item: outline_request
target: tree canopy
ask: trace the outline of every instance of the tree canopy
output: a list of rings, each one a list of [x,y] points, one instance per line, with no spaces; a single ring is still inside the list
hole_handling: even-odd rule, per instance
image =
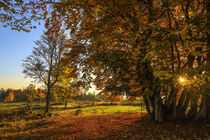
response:
[[[76,70],[80,71],[80,75],[86,83],[94,82],[98,89],[102,90],[101,94],[107,95],[111,94],[116,96],[125,95],[137,97],[142,96],[147,107],[148,117],[157,121],[161,121],[171,113],[174,118],[184,116],[195,119],[202,118],[206,120],[210,120],[210,97],[209,92],[210,75],[209,16],[209,2],[206,0],[179,0],[175,1],[169,0],[117,0],[113,1],[99,0],[74,0],[40,1],[25,3],[25,6],[33,6],[27,10],[35,8],[38,12],[32,10],[32,19],[46,19],[46,27],[52,31],[58,31],[62,27],[70,31],[71,42],[68,46],[68,51],[65,55],[68,64],[76,66]],[[15,1],[1,2],[1,5],[8,16],[16,4],[18,8],[24,1]],[[15,25],[16,21],[12,21],[12,17],[4,17],[0,22],[12,22],[11,26]],[[47,9],[50,6],[54,7],[46,18]],[[35,78],[45,82],[46,79],[35,76]],[[33,73],[28,72],[27,75],[34,77]],[[48,67],[37,65],[38,67],[43,69]],[[46,12],[39,15],[40,10]],[[20,10],[19,12],[13,14],[21,14]],[[21,24],[21,20],[16,23]],[[165,97],[164,102],[161,97]]]
[[[84,73],[84,78],[93,81],[104,94],[111,92],[111,94],[125,94],[131,96],[144,96],[145,102],[148,106],[147,110],[150,117],[156,120],[161,121],[164,114],[172,111],[175,117],[182,114],[197,118],[202,114],[206,117],[204,112],[209,111],[209,103],[206,104],[205,100],[209,93],[209,62],[208,27],[207,8],[209,3],[204,0],[181,0],[177,1],[159,0],[136,0],[128,1],[124,0],[108,1],[89,0],[87,1],[82,0],[78,1],[63,1],[54,7],[58,17],[62,17],[66,28],[71,30],[71,34],[74,44],[69,53],[69,59],[73,59],[80,66],[80,70]],[[184,77],[187,82],[185,87],[179,81],[179,77]],[[164,104],[161,99],[162,95],[166,96],[167,101]],[[198,98],[202,98],[202,103],[197,102]],[[191,105],[192,110],[185,110]],[[200,111],[196,111],[197,106],[199,106]],[[181,97],[177,101],[177,96]],[[95,75],[94,79],[91,74]]]
[[[36,25],[33,23],[39,23],[40,25],[40,20],[45,20],[48,15],[50,7],[52,8],[55,1],[53,0],[1,0],[0,3],[0,10],[1,8],[0,15],[0,22],[1,22],[3,27],[9,27],[13,30],[23,31],[28,32],[30,32],[30,30],[36,28]]]

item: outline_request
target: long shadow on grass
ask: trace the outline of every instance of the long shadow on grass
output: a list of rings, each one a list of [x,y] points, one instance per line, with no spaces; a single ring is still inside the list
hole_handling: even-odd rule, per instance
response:
[[[104,106],[144,106],[140,104],[97,104],[95,105],[84,105],[80,106],[80,105],[73,107],[66,107],[68,108],[60,107],[53,107],[52,110],[60,111],[65,110],[82,109],[90,107],[95,107],[99,106],[97,107]]]
[[[88,106],[76,106],[74,107],[66,107],[68,108],[60,107],[53,107],[50,109],[59,111],[66,110],[76,109],[90,107]]]
[[[110,104],[106,103],[102,103],[102,104],[91,105],[94,106],[145,106],[142,104],[117,104],[113,103],[113,104],[108,103]]]

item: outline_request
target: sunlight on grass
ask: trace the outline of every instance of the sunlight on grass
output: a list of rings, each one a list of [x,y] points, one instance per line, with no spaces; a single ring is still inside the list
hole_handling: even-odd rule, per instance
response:
[[[0,121],[0,139],[44,139],[48,137],[56,138],[68,134],[69,139],[77,137],[78,139],[86,137],[93,138],[101,138],[101,135],[104,135],[104,137],[108,137],[110,133],[115,133],[115,137],[124,138],[133,136],[134,139],[149,138],[152,130],[156,137],[160,135],[164,138],[174,138],[177,134],[181,135],[184,131],[188,132],[188,129],[181,127],[175,131],[171,130],[167,132],[169,128],[173,129],[174,125],[173,123],[166,124],[161,132],[159,130],[159,126],[155,124],[145,120],[139,121],[140,117],[145,115],[146,110],[140,106],[134,105],[111,105],[107,104],[91,105],[86,105],[68,104],[68,108],[64,110],[64,105],[52,105],[50,111],[50,116],[44,113],[44,104],[35,103],[33,111],[28,114],[23,115],[7,116]],[[26,103],[0,103],[0,107],[4,106],[4,109],[13,110],[11,109],[17,110],[13,107],[21,108],[19,107],[25,107]],[[75,115],[75,112],[78,110],[82,111],[79,115]],[[151,126],[149,132],[147,127],[143,126]],[[190,125],[189,124],[188,128],[195,128]],[[199,133],[194,136],[198,138]],[[201,132],[204,128],[199,128]],[[173,136],[170,132],[174,132]],[[181,128],[183,128],[182,130],[178,131]],[[208,137],[207,133],[205,137]],[[176,128],[178,126],[175,124]],[[166,135],[162,135],[167,133]]]
[[[33,103],[33,107],[32,112],[27,113],[27,114],[18,115],[12,114],[15,116],[5,116],[4,119],[1,119],[0,124],[0,138],[3,137],[7,137],[16,138],[19,136],[23,136],[22,139],[25,136],[30,136],[34,134],[38,135],[41,127],[43,131],[49,129],[49,127],[53,127],[52,123],[57,120],[67,120],[70,118],[68,117],[75,118],[85,116],[104,115],[106,116],[110,114],[120,114],[124,113],[128,114],[133,113],[139,113],[141,112],[141,108],[140,106],[124,105],[112,105],[106,104],[90,105],[86,105],[70,104],[69,102],[67,109],[64,109],[64,105],[52,105],[50,111],[50,116],[44,113],[44,103],[40,103],[37,102]],[[4,111],[11,112],[11,113],[18,110],[22,109],[26,107],[27,103],[0,103],[0,112]],[[80,109],[80,113],[77,115],[74,113]],[[145,112],[145,110],[142,111]]]
[[[15,109],[18,108],[22,108],[26,106],[26,103],[0,103],[0,111],[7,110]]]
[[[75,111],[80,110],[81,110],[81,114],[85,115],[86,114],[107,114],[126,113],[137,113],[146,112],[145,108],[140,106],[124,105],[92,105],[94,106],[88,105],[84,105],[70,104],[69,102],[67,109],[64,109],[64,105],[52,105],[50,111],[56,113],[75,113]],[[26,107],[26,103],[0,103],[0,111],[7,110],[14,110],[12,109],[22,108]],[[44,104],[34,103],[33,106],[33,112],[41,113],[44,109]]]
[[[126,113],[141,113],[141,110],[143,114],[145,112],[147,111],[143,108],[142,109],[142,110],[140,106],[118,105],[107,105],[103,106],[99,105],[93,106],[78,106],[78,107],[73,105],[73,106],[70,105],[65,111],[62,106],[58,105],[60,106],[53,106],[53,108],[57,108],[52,110],[57,111],[59,110],[55,110],[58,109],[60,107],[61,111],[60,109],[59,112],[66,112],[73,113],[78,110],[81,110],[81,114],[86,115],[92,114],[96,115],[107,114]]]

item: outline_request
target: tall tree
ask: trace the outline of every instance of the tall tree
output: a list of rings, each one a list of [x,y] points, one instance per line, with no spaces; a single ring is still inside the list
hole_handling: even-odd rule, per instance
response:
[[[165,0],[138,0],[128,1],[124,0],[110,1],[85,0],[73,1],[64,1],[54,7],[58,16],[63,17],[67,29],[71,29],[71,33],[74,43],[69,53],[69,59],[74,60],[80,67],[85,79],[92,80],[93,78],[91,74],[95,75],[94,82],[99,89],[103,90],[104,94],[108,93],[117,94],[126,94],[130,96],[144,96],[144,100],[147,107],[149,118],[159,121],[173,113],[174,118],[185,115],[189,118],[193,118],[205,108],[204,102],[205,94],[208,94],[208,82],[205,77],[209,74],[208,68],[203,66],[207,61],[207,43],[206,34],[207,28],[206,24],[207,10],[206,1],[188,0],[171,1]],[[178,78],[182,76],[185,78],[185,84],[179,83]],[[161,99],[161,95],[166,95],[166,101],[163,103]],[[203,100],[200,105],[198,100],[201,96]],[[199,97],[196,92],[202,93]],[[190,107],[190,111],[186,109]]]
[[[45,86],[47,90],[46,97],[46,107],[45,112],[49,111],[50,100],[51,90],[54,86],[58,80],[61,75],[61,59],[62,55],[65,50],[65,45],[67,44],[67,40],[65,35],[63,31],[59,31],[61,32],[49,32],[49,34],[42,35],[40,40],[35,41],[36,47],[33,48],[32,54],[27,57],[23,62],[23,73],[27,76],[31,77],[32,78],[36,81],[41,83]]]
[[[103,90],[104,94],[108,93],[117,94],[125,94],[131,96],[143,96],[147,109],[149,118],[160,121],[169,114],[173,113],[174,118],[185,115],[189,118],[199,118],[205,116],[210,116],[202,112],[208,113],[209,105],[205,103],[209,100],[206,96],[209,92],[209,78],[208,59],[209,61],[208,28],[208,15],[209,2],[205,0],[180,0],[176,1],[160,0],[131,0],[133,1],[121,0],[110,1],[102,0],[74,0],[68,1],[59,1],[54,6],[54,10],[51,14],[51,17],[47,20],[46,25],[50,22],[57,21],[61,27],[61,21],[63,21],[65,27],[70,30],[73,43],[70,47],[68,55],[71,63],[76,63],[80,71],[83,78],[90,83],[93,80],[99,89]],[[178,77],[186,78],[185,83],[178,83]],[[161,99],[162,94],[166,96],[166,101],[163,103]],[[56,24],[49,28],[57,30]],[[199,98],[203,99],[199,104]],[[201,93],[199,96],[195,93]]]

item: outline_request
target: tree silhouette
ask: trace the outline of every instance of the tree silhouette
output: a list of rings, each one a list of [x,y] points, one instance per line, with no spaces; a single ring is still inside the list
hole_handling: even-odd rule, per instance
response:
[[[23,73],[27,76],[32,78],[37,82],[43,83],[47,90],[46,97],[46,107],[45,112],[49,112],[49,108],[50,100],[51,90],[55,84],[58,80],[60,75],[61,75],[61,58],[63,51],[64,53],[66,43],[67,43],[66,37],[62,31],[58,32],[51,32],[48,34],[42,35],[40,40],[35,41],[35,43],[37,47],[34,47],[31,55],[26,58],[23,62]]]

